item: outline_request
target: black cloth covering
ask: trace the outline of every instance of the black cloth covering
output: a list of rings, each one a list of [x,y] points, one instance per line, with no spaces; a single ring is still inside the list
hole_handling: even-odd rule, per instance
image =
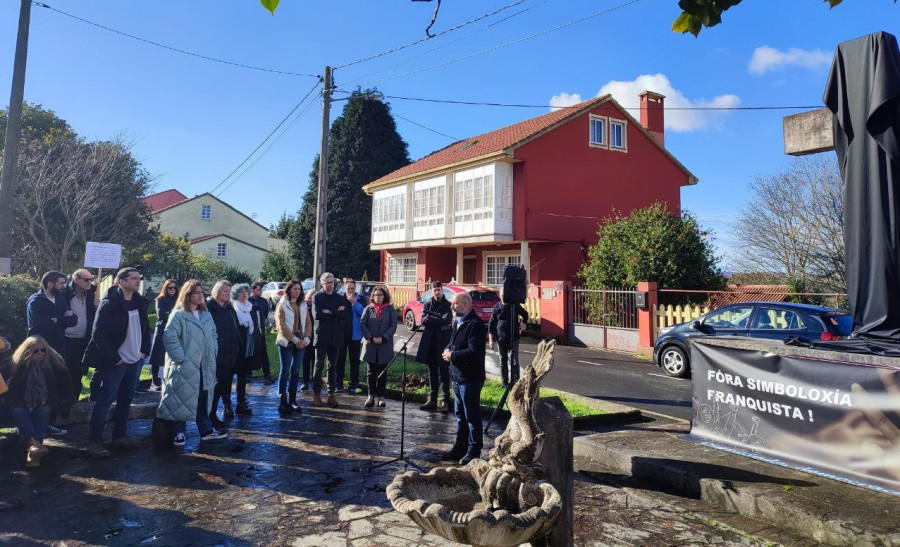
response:
[[[823,98],[827,107],[834,115],[834,141],[844,185],[844,237],[846,256],[846,278],[850,309],[854,318],[852,338],[900,342],[900,54],[895,36],[884,32],[879,32],[839,44]]]

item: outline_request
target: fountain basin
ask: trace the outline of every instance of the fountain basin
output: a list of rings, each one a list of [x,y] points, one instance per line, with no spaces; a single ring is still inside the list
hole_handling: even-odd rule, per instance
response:
[[[539,492],[537,504],[516,514],[504,509],[488,510],[479,492],[479,477],[485,473],[488,465],[484,460],[475,460],[467,466],[436,468],[425,474],[410,471],[397,476],[387,488],[387,496],[396,510],[406,514],[424,530],[449,540],[472,545],[497,547],[516,546],[544,536],[556,522],[561,510],[561,497],[552,485],[544,481],[534,481],[526,485],[533,491]]]

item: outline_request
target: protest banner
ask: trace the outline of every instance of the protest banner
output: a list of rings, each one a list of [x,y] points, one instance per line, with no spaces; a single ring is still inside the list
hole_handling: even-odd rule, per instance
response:
[[[89,268],[95,268],[118,269],[121,260],[122,246],[118,244],[91,242],[87,242],[86,247],[84,267]]]
[[[900,495],[900,367],[857,363],[840,360],[848,354],[832,353],[834,360],[735,347],[695,340],[692,344],[693,417],[690,438],[708,445],[890,494]]]

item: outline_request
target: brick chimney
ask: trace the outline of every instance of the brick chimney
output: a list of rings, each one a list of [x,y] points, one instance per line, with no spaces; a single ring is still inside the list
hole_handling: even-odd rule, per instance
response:
[[[649,91],[645,91],[639,94],[640,104],[640,124],[664,147],[664,95]]]

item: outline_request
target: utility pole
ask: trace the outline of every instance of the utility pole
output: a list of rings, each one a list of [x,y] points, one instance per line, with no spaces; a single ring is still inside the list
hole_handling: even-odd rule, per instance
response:
[[[320,275],[325,272],[326,262],[327,214],[328,158],[328,142],[330,126],[330,113],[332,82],[332,70],[331,66],[326,66],[324,74],[321,145],[319,161],[319,169],[317,209],[315,239],[313,280],[316,288],[320,288]]]
[[[13,208],[21,131],[27,56],[27,50],[32,0],[21,0],[19,21],[8,115],[8,120],[3,158],[3,168],[0,177],[0,275],[9,275],[11,271],[11,245],[13,222]]]

